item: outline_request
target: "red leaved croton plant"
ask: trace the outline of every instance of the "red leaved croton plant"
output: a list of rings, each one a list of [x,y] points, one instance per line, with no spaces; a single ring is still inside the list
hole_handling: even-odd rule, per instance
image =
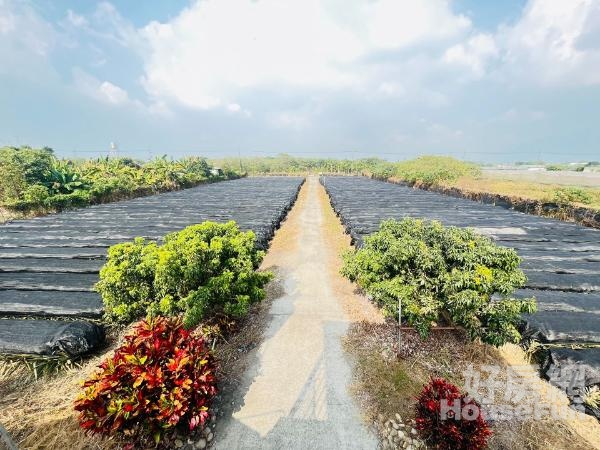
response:
[[[484,418],[479,404],[467,395],[461,393],[458,387],[442,378],[432,378],[417,398],[416,413],[416,427],[420,435],[425,441],[429,448],[440,450],[480,450],[487,447],[488,440],[492,433],[487,422]]]
[[[75,410],[80,411],[79,419],[81,427],[94,433],[106,434],[120,432],[132,439],[151,436],[158,442],[164,432],[177,426],[185,426],[191,431],[205,422],[209,415],[208,409],[211,400],[216,393],[215,362],[202,336],[184,328],[181,319],[156,317],[136,323],[132,332],[125,337],[125,342],[115,351],[114,355],[103,361],[98,372],[82,384],[84,390],[75,401]]]

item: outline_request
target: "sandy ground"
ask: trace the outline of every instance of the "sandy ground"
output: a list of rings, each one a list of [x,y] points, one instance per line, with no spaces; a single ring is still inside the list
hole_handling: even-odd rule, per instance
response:
[[[221,425],[217,435],[216,449],[282,448],[291,449],[373,449],[377,448],[377,440],[367,429],[348,390],[352,375],[351,368],[341,342],[352,317],[358,318],[368,314],[370,307],[353,296],[351,285],[343,281],[335,269],[339,267],[338,250],[346,245],[317,178],[308,178],[296,205],[276,237],[262,267],[276,267],[279,281],[283,283],[284,293],[272,303],[269,313],[269,322],[262,345],[257,349],[238,389],[240,404],[230,419]]]

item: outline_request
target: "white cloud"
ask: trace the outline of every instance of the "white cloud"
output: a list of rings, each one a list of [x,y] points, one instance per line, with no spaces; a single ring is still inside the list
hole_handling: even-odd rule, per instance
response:
[[[22,65],[28,65],[27,57],[40,58],[47,57],[56,40],[56,33],[51,25],[41,18],[29,4],[7,0],[0,0],[0,34],[2,38],[0,42],[0,55],[2,55],[2,65],[14,70],[13,64]]]
[[[497,38],[505,49],[504,64],[509,80],[527,80],[539,83],[554,85],[590,85],[600,83],[600,3],[596,0],[530,0],[522,16],[515,25],[501,29]]]
[[[152,97],[177,102],[191,108],[208,109],[235,103],[238,96],[247,89],[267,87],[280,90],[298,87],[334,91],[347,88],[360,88],[372,82],[359,67],[367,57],[377,52],[405,49],[415,45],[453,39],[468,31],[472,24],[465,16],[453,14],[446,0],[401,1],[397,0],[365,0],[350,2],[339,0],[307,0],[303,2],[275,0],[203,0],[195,3],[181,12],[179,16],[167,23],[152,22],[140,31],[144,44],[145,73],[142,79],[143,85]]]
[[[304,130],[310,126],[310,115],[305,111],[283,111],[277,113],[273,115],[271,119],[271,123],[274,127],[279,128],[286,128],[291,129],[296,131],[300,131]]]
[[[130,100],[127,92],[123,89],[107,81],[103,81],[100,85],[98,90],[100,94],[101,98],[106,99],[108,102],[116,105],[126,103]]]
[[[471,27],[471,22],[466,16],[453,14],[447,1],[414,1],[381,0],[361,2],[360,16],[366,23],[368,31],[368,40],[372,48],[379,49],[396,49],[401,48],[424,41],[432,41],[454,37],[467,30]]]
[[[88,22],[86,18],[76,13],[70,9],[67,12],[67,16],[66,18],[69,23],[74,26],[80,28],[78,27],[83,27],[88,25]]]
[[[73,71],[73,76],[76,87],[84,94],[101,102],[112,105],[122,105],[131,103],[128,93],[120,87],[108,81],[101,81],[83,70],[76,67]]]
[[[102,81],[80,68],[76,67],[72,71],[74,86],[81,93],[99,102],[110,106],[119,107],[129,107],[134,108],[139,111],[153,115],[165,117],[171,117],[173,114],[167,104],[159,100],[146,104],[137,99],[131,98],[126,90],[119,86],[107,80]]]
[[[443,61],[447,63],[457,65],[468,68],[475,77],[479,78],[485,74],[488,61],[498,56],[499,52],[493,37],[488,34],[480,33],[469,38],[466,42],[454,45],[446,50],[443,57]]]
[[[592,85],[600,83],[600,0],[529,0],[521,16],[514,24],[501,26],[495,34],[477,33],[447,49],[443,57],[443,62],[456,66],[466,67],[475,78],[479,78],[491,72],[490,66],[499,74],[501,79],[512,84],[533,83],[539,85]]]
[[[385,81],[378,86],[377,91],[381,94],[388,97],[398,97],[404,95],[406,92],[406,90],[402,84],[397,82]]]
[[[16,20],[15,16],[12,13],[5,5],[6,2],[0,1],[0,34],[7,34],[15,30],[16,26],[15,24]]]

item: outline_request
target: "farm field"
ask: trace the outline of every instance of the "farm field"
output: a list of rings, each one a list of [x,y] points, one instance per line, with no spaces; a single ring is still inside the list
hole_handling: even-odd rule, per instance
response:
[[[561,170],[559,171],[537,170],[533,171],[529,170],[509,170],[490,169],[482,168],[482,178],[499,179],[513,181],[521,181],[542,184],[550,184],[584,187],[591,187],[600,188],[600,172],[581,172]]]
[[[528,319],[531,337],[551,346],[549,353],[553,363],[580,362],[586,366],[586,385],[596,384],[600,379],[600,350],[597,346],[600,342],[600,231],[551,219],[537,217],[474,202],[360,177],[322,177],[322,182],[330,196],[332,205],[357,245],[361,245],[365,236],[377,230],[381,221],[390,218],[417,217],[438,220],[447,225],[470,227],[493,238],[498,244],[516,249],[523,260],[522,266],[528,278],[525,288],[517,292],[518,296],[527,297],[536,296],[539,311]],[[572,349],[590,344],[596,347],[578,350]]]
[[[254,230],[257,237],[257,245],[265,249],[274,232],[294,202],[303,181],[300,177],[284,178],[248,178],[200,186],[195,188],[82,209],[34,219],[16,221],[0,226],[0,318],[0,351],[7,353],[50,353],[60,349],[72,355],[84,353],[102,342],[102,331],[98,325],[84,321],[40,320],[51,317],[88,318],[101,318],[102,302],[99,294],[93,292],[93,286],[98,280],[98,273],[105,260],[107,250],[111,245],[138,237],[156,241],[170,232],[179,230],[189,225],[209,220],[220,222],[235,220],[243,230]]]
[[[480,177],[463,177],[451,182],[441,183],[441,186],[458,188],[466,192],[485,193],[509,196],[518,199],[533,200],[546,203],[555,203],[560,199],[573,205],[586,207],[596,210],[600,210],[600,175],[596,173],[533,172],[523,171],[493,171],[483,170]]]
[[[522,0],[518,1],[430,0],[419,2],[384,0],[286,2],[263,0],[91,1],[0,0],[0,450],[600,450],[600,0]]]
[[[391,392],[381,394],[393,420],[399,412],[406,422],[409,448],[419,448],[411,420],[415,392],[432,373],[443,373],[457,383],[466,363],[499,363],[498,353],[488,345],[473,343],[455,331],[422,342],[415,333],[408,341],[416,355],[406,358],[396,355],[382,363],[380,359],[390,351],[379,347],[378,335],[390,333],[395,346],[396,322],[386,321],[379,310],[356,290],[356,285],[340,276],[342,252],[350,248],[351,238],[359,246],[364,236],[376,229],[381,219],[409,214],[442,218],[446,224],[472,225],[529,255],[523,266],[534,281],[519,295],[537,295],[541,310],[530,320],[538,341],[580,343],[597,342],[597,303],[600,297],[595,281],[599,263],[596,230],[527,215],[361,177],[325,177],[320,179],[295,177],[259,177],[227,181],[176,192],[110,204],[4,225],[0,230],[0,337],[3,352],[84,351],[102,338],[98,322],[102,313],[102,299],[91,289],[110,245],[141,236],[154,240],[196,222],[236,220],[242,229],[253,229],[258,235],[257,245],[268,251],[259,270],[275,272],[266,301],[251,310],[249,319],[216,346],[215,353],[220,361],[220,384],[211,425],[190,438],[204,445],[213,438],[213,448],[291,448],[310,441],[317,448],[374,448],[388,436],[370,423],[380,421],[355,381],[366,371],[378,370],[380,378],[369,389]],[[50,379],[43,378],[14,395],[0,417],[24,448],[36,448],[42,441],[45,448],[57,448],[68,439],[72,448],[115,448],[116,441],[86,436],[78,428],[71,402],[80,380],[99,362],[96,353],[79,368]],[[550,431],[547,422],[498,424],[492,449],[503,449],[515,441],[534,449],[547,448],[546,442],[560,443],[558,448],[586,449],[590,422],[578,420],[571,430],[562,422]],[[553,350],[553,357],[585,359],[591,378],[598,372],[589,351]],[[401,368],[410,363],[413,373],[408,381],[384,380],[390,367]],[[464,347],[454,361],[445,359],[454,346]],[[46,428],[46,416],[60,417]],[[357,373],[352,360],[362,354]],[[286,217],[283,227],[274,235],[275,230]],[[164,449],[177,445],[167,440]],[[347,347],[361,347],[358,354]],[[57,331],[64,334],[49,341]],[[532,431],[546,435],[530,437]]]

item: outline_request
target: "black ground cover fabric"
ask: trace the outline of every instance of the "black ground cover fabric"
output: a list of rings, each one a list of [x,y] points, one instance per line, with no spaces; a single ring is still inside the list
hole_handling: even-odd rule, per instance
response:
[[[2,353],[23,354],[55,355],[64,354],[73,357],[87,353],[102,343],[104,338],[104,334],[102,328],[93,323],[81,321],[68,322],[51,320],[34,320],[0,319],[0,346]]]
[[[235,220],[242,230],[253,230],[257,236],[257,247],[266,249],[270,240],[296,199],[304,178],[298,177],[256,177],[204,185],[186,190],[78,209],[34,219],[16,221],[0,226],[0,317],[100,317],[102,312],[101,298],[92,289],[98,278],[98,273],[105,260],[107,250],[110,246],[139,236],[159,241],[164,235],[207,220],[222,222]],[[47,321],[0,320],[0,352],[15,352],[13,347],[17,346],[19,352],[48,352]],[[57,342],[68,348],[67,334],[74,339],[79,339],[71,326]],[[23,336],[17,340],[19,324],[24,327]],[[70,322],[52,321],[54,327]],[[9,339],[16,339],[12,345]]]
[[[528,327],[541,341],[555,345],[574,343],[583,344],[596,344],[600,342],[600,230],[558,220],[531,215],[486,204],[361,177],[323,177],[321,181],[328,193],[333,207],[357,246],[361,246],[365,236],[377,230],[382,219],[416,217],[439,220],[445,225],[472,227],[496,240],[498,244],[516,249],[523,260],[523,269],[528,277],[527,288],[516,293],[522,296],[536,296],[540,312],[525,318]],[[600,371],[600,347],[583,350],[570,350],[569,356],[575,356],[594,371]],[[563,358],[566,353],[556,350],[553,357]]]

